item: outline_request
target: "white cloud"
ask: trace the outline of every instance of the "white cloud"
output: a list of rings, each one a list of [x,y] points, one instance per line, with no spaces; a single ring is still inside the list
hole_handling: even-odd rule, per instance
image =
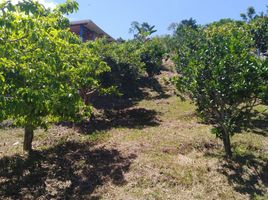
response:
[[[52,0],[35,0],[38,2],[43,5],[47,8],[52,8],[52,9],[56,7],[57,3]],[[19,2],[21,0],[11,0],[11,2],[15,4]]]

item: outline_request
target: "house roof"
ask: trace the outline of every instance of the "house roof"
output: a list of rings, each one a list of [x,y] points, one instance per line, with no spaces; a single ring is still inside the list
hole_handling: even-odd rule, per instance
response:
[[[87,19],[85,20],[74,21],[70,22],[71,27],[72,26],[77,25],[83,25],[90,30],[97,33],[98,34],[107,36],[108,39],[114,41],[114,38],[113,38],[108,34],[104,31],[91,20]]]

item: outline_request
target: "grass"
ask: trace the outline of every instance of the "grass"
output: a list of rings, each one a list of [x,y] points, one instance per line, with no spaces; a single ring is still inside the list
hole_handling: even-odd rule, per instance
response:
[[[164,86],[160,75],[159,81],[163,86],[161,95],[157,92],[149,88],[143,88],[149,95],[144,99],[121,111],[110,113],[104,124],[100,119],[96,125],[97,129],[89,133],[81,131],[78,127],[71,128],[64,126],[53,126],[46,132],[37,129],[33,145],[37,152],[32,158],[27,158],[22,151],[22,129],[0,129],[0,137],[1,141],[0,150],[1,154],[0,165],[0,199],[34,199],[41,198],[54,199],[58,198],[81,199],[230,199],[267,199],[268,193],[268,134],[254,129],[235,135],[232,139],[234,154],[234,160],[224,160],[222,143],[211,134],[210,127],[199,122],[194,112],[194,106],[188,102],[182,102],[174,95],[174,91],[168,86]]]

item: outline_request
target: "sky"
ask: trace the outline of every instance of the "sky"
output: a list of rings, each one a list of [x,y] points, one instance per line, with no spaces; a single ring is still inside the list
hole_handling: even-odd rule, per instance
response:
[[[168,30],[169,25],[174,22],[179,22],[184,19],[195,18],[199,24],[206,24],[224,18],[240,19],[240,13],[245,12],[249,6],[255,7],[257,13],[267,10],[266,5],[268,5],[268,0],[76,0],[79,4],[79,11],[76,13],[69,16],[70,21],[76,20],[89,19],[93,21],[106,32],[113,37],[116,38],[122,37],[124,39],[129,39],[133,37],[129,32],[129,29],[132,21],[147,22],[151,25],[155,25],[157,30],[156,34],[161,35],[171,33]],[[45,4],[49,7],[53,7],[57,4],[65,2],[63,0],[37,0]]]

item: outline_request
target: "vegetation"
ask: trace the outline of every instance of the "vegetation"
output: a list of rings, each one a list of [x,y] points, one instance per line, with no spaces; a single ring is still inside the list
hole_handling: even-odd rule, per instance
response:
[[[146,22],[143,22],[141,25],[139,22],[135,21],[133,23],[132,21],[131,28],[130,27],[129,32],[134,34],[134,38],[137,40],[141,40],[139,41],[145,42],[148,38],[151,35],[156,32],[158,31],[156,29],[155,31],[155,26],[152,26]]]
[[[134,90],[137,85],[137,81],[142,77],[144,77],[147,75],[150,77],[160,73],[162,62],[162,58],[164,57],[165,51],[161,43],[160,39],[155,37],[151,39],[147,38],[145,42],[142,37],[137,37],[133,40],[124,41],[118,42],[110,42],[105,39],[98,39],[94,41],[88,43],[88,48],[93,51],[103,59],[112,70],[106,72],[101,75],[101,83],[103,87],[108,87],[117,88],[117,91],[124,95],[130,88]],[[146,35],[146,37],[150,36],[146,34],[150,32],[149,31],[145,33],[139,33],[142,35]]]
[[[165,51],[165,50],[162,45],[160,39],[156,37],[152,38],[150,38],[153,33],[157,32],[157,30],[153,29],[156,27],[150,25],[146,22],[145,22],[141,24],[135,21],[131,23],[131,27],[129,32],[134,34],[134,39],[137,43],[137,48],[141,49],[141,53],[140,57],[142,62],[144,63],[147,74],[151,77],[155,75],[160,73],[161,66],[163,57],[164,57]]]
[[[100,39],[89,43],[88,48],[92,49],[95,53],[101,57],[107,63],[111,69],[111,71],[102,74],[101,79],[101,84],[105,87],[110,87],[115,86],[120,93],[124,94],[127,89],[128,91],[128,86],[135,85],[136,81],[145,73],[145,68],[144,64],[141,60],[141,54],[142,50],[138,46],[137,42],[133,41],[128,41],[121,43],[109,42],[104,39]]]
[[[222,144],[210,132],[210,126],[199,122],[195,114],[195,106],[188,101],[180,101],[173,93],[173,86],[164,84],[164,79],[170,72],[162,72],[157,78],[165,95],[161,95],[152,88],[143,87],[143,91],[146,95],[143,100],[134,105],[114,111],[110,110],[110,115],[98,118],[90,124],[94,127],[91,131],[80,129],[84,127],[53,126],[46,132],[40,129],[35,132],[35,138],[33,145],[37,151],[30,157],[24,156],[20,145],[22,141],[21,129],[15,128],[0,129],[0,155],[0,199],[9,199],[68,198],[73,199],[163,199],[227,199],[250,200],[265,199],[267,195],[268,151],[267,120],[257,127],[261,129],[252,129],[247,133],[233,135],[233,143],[234,157],[231,161],[223,159]]]
[[[77,121],[84,115],[90,114],[90,108],[84,104],[78,92],[79,89],[82,94],[91,90],[98,86],[98,75],[108,70],[108,66],[96,55],[89,49],[75,36],[67,29],[69,23],[63,14],[77,10],[78,6],[77,2],[69,1],[65,4],[59,5],[55,10],[51,11],[34,1],[25,1],[14,5],[7,1],[1,4],[1,8],[0,19],[2,28],[0,32],[1,43],[0,43],[2,51],[0,52],[1,90],[0,102],[1,108],[0,114],[1,120],[8,119],[14,120],[15,124],[25,128],[25,132],[24,151],[31,151],[31,145],[33,137],[33,130],[40,126],[46,128],[51,119]]]
[[[263,92],[260,88],[268,83],[260,78],[263,73],[267,71],[267,65],[250,52],[253,44],[251,35],[247,29],[247,25],[242,25],[238,28],[236,23],[231,22],[220,26],[212,25],[200,30],[197,35],[198,39],[195,40],[195,46],[189,46],[192,44],[186,44],[188,50],[186,58],[180,55],[175,58],[178,64],[178,71],[180,75],[176,82],[179,91],[188,93],[191,99],[195,102],[198,112],[205,121],[212,123],[214,127],[213,132],[223,140],[224,145],[227,156],[231,156],[230,135],[233,135],[242,125],[258,102],[259,95]]]
[[[0,140],[4,142],[0,144],[0,198],[29,199],[49,198],[96,199],[100,198],[163,199],[176,199],[179,192],[183,199],[260,199],[267,197],[268,157],[267,150],[268,60],[267,56],[268,42],[268,16],[264,13],[257,14],[254,8],[250,7],[245,14],[241,14],[242,20],[225,19],[205,25],[200,25],[192,18],[171,24],[172,35],[160,36],[152,36],[156,31],[155,26],[147,23],[132,22],[130,30],[134,39],[111,41],[102,38],[83,43],[78,36],[69,31],[69,21],[65,16],[78,10],[77,1],[69,0],[52,10],[32,0],[25,0],[15,4],[6,0],[0,4]],[[177,100],[176,93],[185,101]],[[18,147],[23,142],[23,151]],[[32,142],[34,147],[38,151],[32,151]],[[20,142],[23,135],[24,128],[24,141]],[[222,147],[226,153],[224,158]],[[123,177],[127,171],[129,176]],[[104,97],[104,102],[98,100]]]
[[[161,43],[161,39],[156,37],[144,43],[141,43],[140,45],[142,49],[141,57],[141,61],[143,62],[145,66],[145,70],[150,78],[160,73],[162,64],[162,60],[166,51],[163,47]]]

